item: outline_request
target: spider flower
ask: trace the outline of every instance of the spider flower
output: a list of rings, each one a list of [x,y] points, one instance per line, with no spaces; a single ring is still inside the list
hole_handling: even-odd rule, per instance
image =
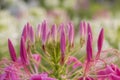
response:
[[[57,29],[56,25],[52,25],[51,31],[47,26],[47,24],[45,20],[44,20],[41,25],[39,24],[37,28],[38,28],[36,37],[40,38],[41,42],[35,41],[35,36],[34,31],[31,25],[28,23],[24,26],[20,42],[20,57],[17,58],[15,50],[13,45],[9,38],[8,41],[8,47],[9,51],[12,61],[11,61],[4,59],[0,61],[0,65],[3,64],[0,68],[0,80],[108,80],[120,80],[120,68],[115,65],[110,65],[102,58],[98,60],[97,60],[100,56],[100,55],[102,48],[104,35],[104,31],[102,27],[98,37],[97,46],[98,49],[97,54],[94,59],[93,49],[92,47],[93,41],[93,37],[91,28],[90,24],[85,22],[85,21],[80,22],[80,39],[83,39],[85,44],[86,44],[86,56],[84,56],[79,59],[77,58],[80,56],[74,57],[73,57],[71,53],[77,53],[80,48],[77,46],[73,47],[73,49],[70,49],[68,45],[73,46],[74,42],[74,26],[71,22],[67,25],[67,29],[62,23]],[[56,41],[57,39],[57,43],[56,45],[51,41],[50,40]],[[30,43],[32,42],[34,46],[30,46],[29,43]],[[66,37],[67,35],[68,39],[66,41]],[[107,52],[108,50],[104,51]],[[40,49],[43,48],[43,50]]]

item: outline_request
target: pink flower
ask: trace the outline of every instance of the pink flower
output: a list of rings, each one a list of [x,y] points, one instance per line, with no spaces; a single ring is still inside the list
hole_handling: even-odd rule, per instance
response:
[[[98,71],[98,75],[97,75],[99,80],[103,80],[107,79],[112,80],[120,80],[120,70],[117,66],[112,64],[113,65],[108,65],[103,69]]]
[[[13,45],[11,41],[10,40],[9,38],[8,41],[8,46],[10,54],[12,61],[16,62],[17,59],[15,50]]]
[[[110,80],[120,80],[120,75],[112,74],[110,74]]]
[[[6,73],[2,73],[4,74],[0,74],[0,80],[5,80],[7,75]]]
[[[9,66],[4,69],[4,73],[0,75],[0,80],[15,80],[19,79],[19,71],[18,73],[19,69],[14,66],[16,65],[11,65]]]

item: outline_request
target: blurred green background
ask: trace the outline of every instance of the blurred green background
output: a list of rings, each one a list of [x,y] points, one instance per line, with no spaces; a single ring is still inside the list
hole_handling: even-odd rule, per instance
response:
[[[120,0],[0,0],[0,59],[4,56],[8,56],[9,54],[8,55],[7,39],[10,38],[13,42],[16,47],[18,53],[19,51],[18,47],[19,43],[19,38],[21,34],[21,32],[24,26],[27,22],[30,22],[33,27],[36,28],[38,24],[42,22],[45,18],[48,22],[50,27],[53,23],[56,23],[58,25],[63,22],[63,23],[67,24],[71,20],[74,24],[77,32],[79,27],[79,23],[81,20],[85,20],[91,23],[93,30],[93,34],[94,32],[95,39],[97,39],[98,32],[102,26],[105,30],[105,34],[104,49],[108,48],[107,47],[111,48],[111,47],[115,48],[120,49],[120,6]],[[80,36],[78,34],[78,33],[76,33],[76,37]]]

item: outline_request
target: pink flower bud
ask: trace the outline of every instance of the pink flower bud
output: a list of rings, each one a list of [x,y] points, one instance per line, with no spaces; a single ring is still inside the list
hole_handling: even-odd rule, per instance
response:
[[[42,43],[44,46],[47,40],[47,27],[46,22],[45,20],[42,24],[41,30],[42,30],[41,36],[42,34],[41,38],[42,36]]]
[[[56,25],[53,25],[51,29],[51,35],[54,41],[58,40],[57,39],[57,29]]]
[[[62,28],[61,32],[60,43],[61,55],[61,62],[63,65],[64,61],[65,53],[66,45],[66,41],[64,29]]]
[[[24,39],[26,43],[27,35],[27,28],[28,22],[24,27],[23,29],[22,36]]]
[[[99,35],[98,40],[98,52],[101,52],[102,47],[103,43],[104,33],[104,29],[102,28]]]
[[[27,39],[28,39],[33,42],[35,42],[34,29],[33,31],[32,25],[31,27],[29,23],[27,23],[23,29],[22,36],[22,38],[23,36],[25,43]]]
[[[25,42],[23,37],[21,37],[20,48],[20,54],[21,60],[23,64],[27,64],[27,52],[25,46]]]
[[[74,27],[72,23],[69,23],[69,25],[68,23],[69,29],[68,34],[69,32],[68,36],[70,45],[73,46],[74,44]]]
[[[90,32],[88,33],[87,42],[86,48],[87,56],[87,60],[88,62],[91,61],[92,57],[92,41]]]
[[[29,39],[34,43],[35,42],[35,38],[34,31],[32,27],[29,27]]]
[[[11,41],[10,40],[9,38],[8,40],[8,46],[10,54],[12,61],[14,61],[14,63],[17,59],[15,50],[13,45]]]
[[[81,37],[85,37],[86,35],[86,25],[85,21],[82,22],[81,20],[80,24],[79,28],[80,26],[80,35]]]
[[[64,53],[65,53],[66,46],[66,42],[65,33],[63,29],[61,32],[60,44],[61,52]]]
[[[86,32],[87,28],[86,27],[87,25],[85,21],[83,21],[84,32],[84,36],[86,36],[86,34],[87,30]]]
[[[98,52],[101,52],[102,47],[103,43],[104,35],[104,29],[102,28],[99,35],[98,40]]]
[[[92,32],[90,24],[88,23],[87,29],[87,33],[91,35],[91,40],[93,40]]]
[[[40,39],[41,35],[41,26],[42,25],[38,24],[37,31],[37,35]]]
[[[97,45],[98,47],[98,51],[96,57],[97,60],[99,58],[102,47],[103,43],[104,33],[104,29],[102,28],[99,34]]]

